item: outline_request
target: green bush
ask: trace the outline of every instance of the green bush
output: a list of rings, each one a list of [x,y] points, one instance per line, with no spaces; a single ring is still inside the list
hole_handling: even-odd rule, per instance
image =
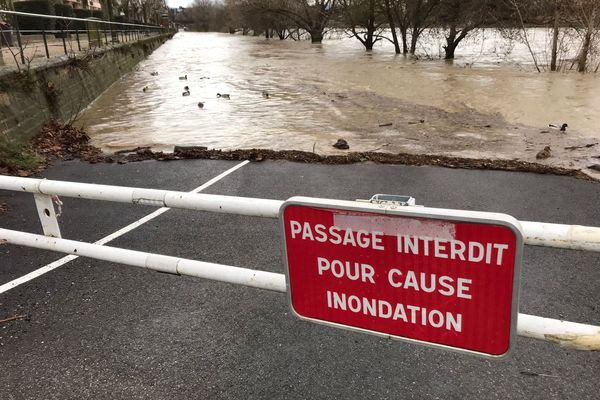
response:
[[[55,15],[59,16],[70,17],[75,17],[74,11],[71,5],[59,4],[55,4],[54,7],[55,11]],[[63,20],[56,20],[56,29],[63,30],[75,29],[73,24],[77,21]]]
[[[51,2],[48,0],[28,0],[26,1],[19,1],[14,3],[14,9],[19,12],[32,13],[48,15],[54,15],[54,9]],[[43,30],[53,30],[55,26],[55,20],[36,17],[30,17],[18,16],[17,18],[20,30],[23,31],[28,31],[32,30],[36,31]],[[25,34],[35,34],[38,32],[21,32]]]
[[[75,18],[79,18],[86,19],[92,17],[92,13],[91,10],[83,9],[75,9],[73,10]],[[73,25],[72,29],[82,30],[86,30],[87,29],[86,24],[85,22],[81,21],[72,21]]]

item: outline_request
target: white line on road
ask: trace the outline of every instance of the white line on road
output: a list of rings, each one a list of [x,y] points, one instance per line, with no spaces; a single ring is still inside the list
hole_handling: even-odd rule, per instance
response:
[[[21,277],[0,286],[0,294],[5,292],[55,269],[79,257],[79,256],[69,255],[62,258],[36,270]],[[101,239],[93,243],[103,245],[125,234],[168,211],[171,208],[163,207],[150,214]],[[247,160],[240,163],[210,180],[202,185],[192,190],[190,193],[197,193],[207,188],[250,162]]]

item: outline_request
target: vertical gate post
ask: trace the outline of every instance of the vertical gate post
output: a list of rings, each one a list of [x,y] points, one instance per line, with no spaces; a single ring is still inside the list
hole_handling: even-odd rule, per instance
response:
[[[45,237],[46,236],[61,238],[61,234],[53,201],[52,196],[43,194],[34,193],[34,197],[38,213]]]

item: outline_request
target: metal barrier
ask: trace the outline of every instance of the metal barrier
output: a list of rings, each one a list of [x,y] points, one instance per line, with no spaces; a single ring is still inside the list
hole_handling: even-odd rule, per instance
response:
[[[0,15],[5,15],[11,18],[12,26],[10,30],[5,26],[1,29],[2,37],[0,41],[0,52],[2,47],[2,41],[10,51],[18,64],[17,56],[23,66],[29,63],[37,56],[38,47],[43,46],[46,58],[63,54],[68,55],[78,51],[90,50],[119,43],[135,42],[151,36],[170,32],[169,28],[153,25],[113,22],[92,18],[88,19],[0,10]],[[18,16],[23,17],[37,18],[41,20],[57,20],[61,22],[60,29],[44,29],[44,23],[41,30],[24,30],[19,28]],[[70,25],[75,23],[82,24],[84,28],[80,29],[70,29]],[[11,42],[13,30],[16,35],[17,44],[16,48]]]
[[[4,176],[0,176],[0,189],[33,193],[45,236],[0,228],[0,241],[25,246],[82,256],[175,274],[192,276],[286,293],[286,279],[282,274],[198,261],[62,239],[57,221],[53,196],[60,196],[193,210],[225,213],[268,218],[277,218],[283,201],[273,200],[126,187]],[[558,343],[564,346],[585,350],[600,351],[600,327],[518,313],[517,335]],[[600,252],[600,228],[582,226],[520,221],[525,237],[525,244],[532,245]]]

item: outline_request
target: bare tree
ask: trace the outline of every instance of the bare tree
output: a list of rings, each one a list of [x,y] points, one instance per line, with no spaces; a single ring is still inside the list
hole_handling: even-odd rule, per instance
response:
[[[441,0],[407,0],[407,10],[411,36],[409,53],[413,54],[415,53],[418,41],[422,33],[427,29],[433,27],[436,21],[435,18]]]
[[[527,47],[530,54],[534,63],[535,67],[538,72],[541,72],[541,68],[539,63],[538,58],[534,51],[530,42],[522,10],[526,9],[526,1],[520,0],[505,0],[507,7],[513,10],[516,16],[516,24],[519,28],[524,42]]]
[[[23,73],[28,76],[31,69],[31,64],[33,60],[36,56],[38,50],[35,46],[32,53],[26,52],[27,48],[29,45],[29,41],[27,41],[20,46],[21,47],[7,46],[7,47],[13,58],[16,66],[19,73]],[[18,60],[22,60],[22,63]]]
[[[113,0],[114,2],[113,6],[116,11],[119,15],[123,15],[125,21],[129,21],[132,19],[132,15],[135,16],[138,7],[136,3],[140,0]]]
[[[234,34],[240,29],[244,30],[244,14],[242,8],[242,2],[235,0],[225,0],[225,5],[227,13],[227,17],[226,22],[229,33]]]
[[[401,53],[401,52],[397,35],[396,26],[396,21],[394,17],[394,13],[392,11],[392,5],[391,0],[384,0],[383,6],[388,23],[391,32],[392,38],[392,42],[394,46],[396,55]]]
[[[336,0],[249,0],[250,4],[256,9],[260,11],[282,16],[294,22],[295,25],[309,33],[312,43],[321,43],[330,20],[335,10]]]
[[[165,0],[137,0],[139,2],[143,18],[142,21],[145,23],[150,23],[158,25],[160,21],[161,14],[166,13],[168,9]]]
[[[381,33],[383,29],[383,24],[385,20],[380,12],[380,4],[377,3],[377,0],[340,0],[340,5],[342,17],[344,24],[344,28],[348,30],[352,36],[359,40],[364,47],[368,51],[372,50],[375,43],[382,39]]]
[[[439,19],[441,24],[447,28],[447,32],[445,36],[446,43],[443,47],[445,52],[445,59],[448,60],[454,59],[456,49],[462,40],[466,38],[468,34],[482,25],[486,20],[489,14],[489,2],[486,0],[442,0],[440,7],[441,14]]]
[[[593,39],[600,24],[600,4],[595,0],[580,0],[575,2],[575,9],[578,13],[577,18],[581,31],[582,41],[582,45],[577,59],[578,67],[578,72],[586,72],[588,65],[588,59],[593,47]]]
[[[551,62],[550,67],[551,71],[556,71],[557,69],[558,42],[559,38],[560,22],[560,14],[561,4],[560,0],[554,0],[553,21],[553,28],[551,56]]]

